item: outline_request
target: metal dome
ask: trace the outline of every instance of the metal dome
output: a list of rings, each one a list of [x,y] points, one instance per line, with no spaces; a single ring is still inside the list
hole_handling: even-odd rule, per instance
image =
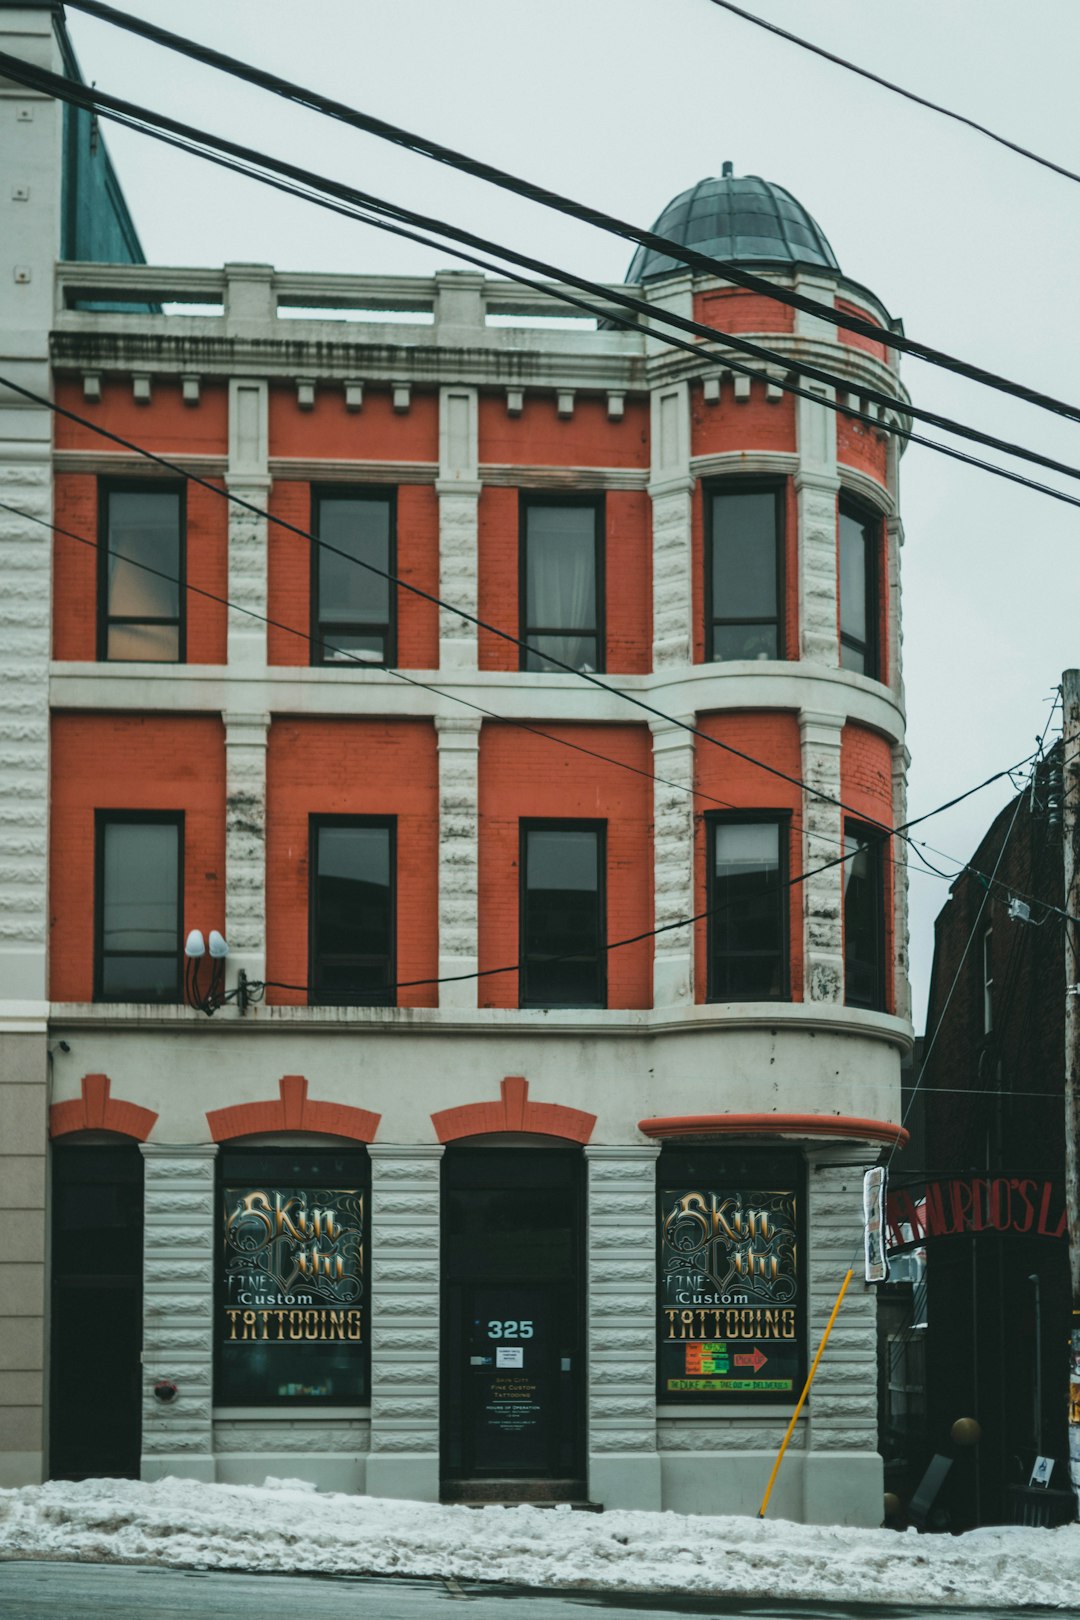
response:
[[[735,177],[726,162],[722,176],[704,179],[672,200],[657,219],[652,231],[702,253],[724,261],[816,265],[839,271],[839,266],[826,237],[804,207],[785,188],[753,175]],[[627,281],[636,284],[687,269],[676,260],[653,249],[639,246],[628,269]]]

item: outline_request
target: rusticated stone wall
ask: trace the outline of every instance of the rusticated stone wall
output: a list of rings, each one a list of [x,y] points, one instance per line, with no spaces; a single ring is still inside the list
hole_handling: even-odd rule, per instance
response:
[[[165,1146],[144,1143],[145,1177],[142,1478],[153,1480],[173,1475],[213,1481],[215,1477],[212,1428],[213,1372],[214,1237],[219,1228],[215,1204],[215,1144]],[[153,1387],[160,1378],[178,1385],[178,1397],[166,1405],[153,1396]]]
[[[655,1398],[656,1361],[655,1204],[655,1164],[659,1147],[650,1145],[587,1145],[588,1179],[587,1251],[588,1279],[589,1494],[592,1500],[603,1503],[606,1496],[625,1508],[660,1509],[660,1468],[656,1445]]]
[[[372,1320],[371,1325],[371,1450],[366,1485],[371,1494],[435,1501],[439,1496],[439,1428],[440,1164],[443,1146],[407,1146],[372,1144],[371,1265]]]

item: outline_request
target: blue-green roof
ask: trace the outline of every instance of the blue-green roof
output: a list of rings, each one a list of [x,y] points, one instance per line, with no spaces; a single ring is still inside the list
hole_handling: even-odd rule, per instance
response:
[[[653,231],[710,257],[729,262],[815,265],[840,270],[827,238],[805,208],[783,187],[756,176],[725,175],[704,179],[672,200],[656,220]],[[626,278],[636,284],[687,269],[680,262],[650,248],[637,248]]]

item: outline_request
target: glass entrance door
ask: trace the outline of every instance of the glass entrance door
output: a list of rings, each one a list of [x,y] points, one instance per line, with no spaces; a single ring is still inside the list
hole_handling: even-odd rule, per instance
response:
[[[583,1494],[584,1378],[581,1242],[582,1155],[554,1148],[451,1148],[443,1161],[443,1329],[442,1472],[446,1483],[476,1481],[558,1482],[564,1492]]]

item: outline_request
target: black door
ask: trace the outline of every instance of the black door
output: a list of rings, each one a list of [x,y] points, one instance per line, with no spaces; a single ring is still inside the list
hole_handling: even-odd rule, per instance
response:
[[[96,1476],[137,1477],[140,1472],[143,1218],[143,1159],[136,1144],[114,1146],[59,1146],[53,1152],[52,1310],[50,1404],[50,1476],[56,1479]]]
[[[455,1483],[480,1480],[527,1483],[559,1482],[560,1494],[583,1494],[584,1374],[582,1290],[582,1157],[578,1151],[550,1148],[451,1148],[443,1161],[443,1315],[442,1474],[450,1496]]]

